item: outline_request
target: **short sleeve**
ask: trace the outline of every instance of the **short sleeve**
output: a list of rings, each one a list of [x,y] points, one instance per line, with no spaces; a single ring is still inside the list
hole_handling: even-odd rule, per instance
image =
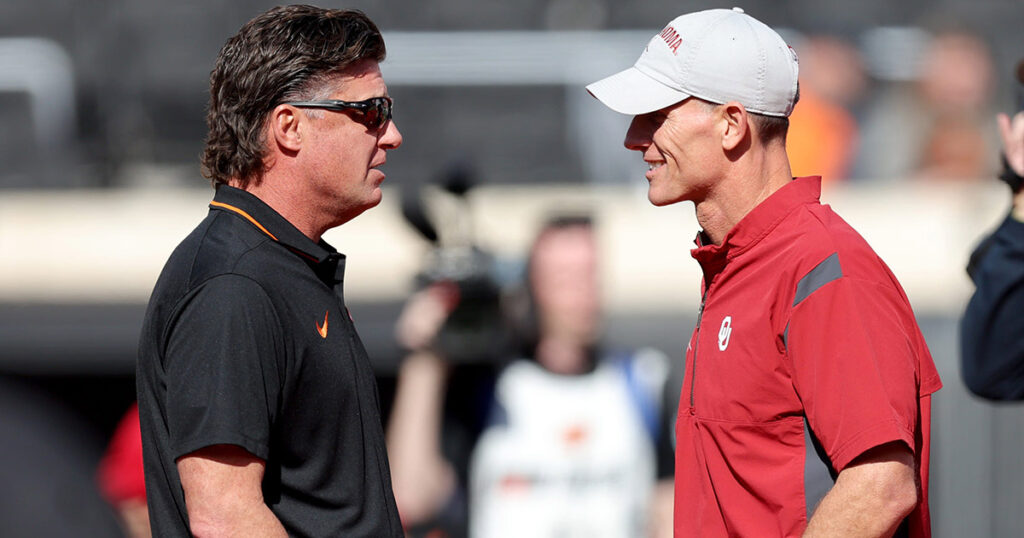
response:
[[[902,441],[911,451],[915,450],[914,429],[917,422],[919,388],[915,342],[916,325],[907,326],[901,307],[901,294],[881,284],[848,277],[841,277],[820,287],[793,307],[785,345],[791,362],[795,388],[802,402],[810,429],[823,447],[836,471],[840,471],[859,455],[872,448],[889,442]]]
[[[167,417],[171,449],[175,459],[204,447],[219,444],[238,445],[259,458],[267,459],[271,427],[274,422],[280,386],[278,358],[284,348],[280,343],[280,327],[271,301],[262,287],[252,280],[238,275],[222,275],[205,282],[180,308],[169,329],[164,362],[167,396]]]

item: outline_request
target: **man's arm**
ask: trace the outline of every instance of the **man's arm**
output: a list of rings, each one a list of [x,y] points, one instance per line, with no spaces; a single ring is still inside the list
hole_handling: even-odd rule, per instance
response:
[[[177,466],[185,497],[191,533],[197,537],[288,537],[284,527],[264,502],[261,487],[265,466],[263,461],[240,447],[232,445],[214,445],[198,450],[178,459]]]
[[[672,477],[659,479],[653,486],[649,512],[649,523],[648,534],[649,538],[673,538],[674,483]]]
[[[964,313],[961,323],[961,365],[964,382],[973,393],[986,398],[998,400],[1018,400],[1024,397],[1024,308],[1024,187],[1014,195],[1012,215],[1006,218],[1000,227],[979,246],[971,257],[968,272],[977,287]],[[1015,115],[1012,120],[1006,114],[1000,114],[998,119],[1007,169],[1003,173],[1024,176],[1024,111]]]
[[[857,537],[887,537],[892,535],[905,517],[913,511],[918,501],[914,457],[909,448],[901,442],[892,442],[869,450],[858,457],[839,473],[835,484],[816,509],[804,534],[805,538],[830,536]]]
[[[441,436],[445,391],[448,385],[448,365],[440,354],[432,349],[434,340],[457,301],[450,286],[436,285],[416,293],[407,303],[396,325],[396,339],[402,347],[411,351],[400,366],[396,391],[387,433],[387,442],[395,499],[405,525],[410,526],[430,521],[440,512],[456,490],[456,475],[451,463],[446,460],[441,450]]]

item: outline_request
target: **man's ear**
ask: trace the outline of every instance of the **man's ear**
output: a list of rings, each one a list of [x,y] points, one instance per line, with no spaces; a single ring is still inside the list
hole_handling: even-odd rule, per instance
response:
[[[268,125],[271,137],[282,152],[289,153],[297,152],[301,147],[302,141],[301,116],[295,107],[282,104],[274,108],[270,114]]]
[[[727,153],[739,147],[748,135],[750,130],[748,120],[748,114],[743,105],[735,101],[723,104],[719,109],[724,125],[724,130],[722,134],[722,144],[723,148]]]

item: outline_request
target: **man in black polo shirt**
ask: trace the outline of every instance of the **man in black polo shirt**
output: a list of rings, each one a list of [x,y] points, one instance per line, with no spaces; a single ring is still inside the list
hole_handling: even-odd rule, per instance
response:
[[[144,322],[137,373],[147,492],[153,532],[157,536],[403,536],[393,497],[373,372],[344,303],[342,289],[345,258],[320,238],[322,234],[380,203],[386,150],[397,148],[403,139],[391,118],[391,102],[378,65],[385,55],[385,45],[375,24],[359,12],[291,6],[269,10],[246,24],[222,49],[212,74],[204,173],[217,188],[208,217],[175,249],[155,287]]]

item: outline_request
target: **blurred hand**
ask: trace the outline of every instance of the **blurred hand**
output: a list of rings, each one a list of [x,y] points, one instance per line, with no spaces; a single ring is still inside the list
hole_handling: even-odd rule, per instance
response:
[[[672,476],[657,482],[652,492],[649,517],[650,516],[648,538],[672,538],[674,533],[673,529],[674,487]]]
[[[433,344],[436,337],[451,313],[459,303],[459,290],[455,283],[441,281],[413,294],[402,310],[395,327],[395,338],[399,345],[408,350],[421,350],[427,348]]]
[[[123,501],[117,505],[117,511],[125,528],[126,532],[127,538],[151,538],[152,536],[147,506],[145,499],[139,499],[135,498]]]
[[[1016,113],[1012,119],[1008,115],[1000,113],[996,116],[1002,143],[1004,154],[1009,167],[1019,176],[1024,176],[1024,111]],[[1013,197],[1013,216],[1018,220],[1024,222],[1024,189],[1020,189]]]
[[[1002,141],[1003,150],[1007,161],[1012,169],[1020,176],[1024,176],[1024,111],[1017,113],[1012,119],[1006,114],[1001,113],[997,115],[997,121]]]

